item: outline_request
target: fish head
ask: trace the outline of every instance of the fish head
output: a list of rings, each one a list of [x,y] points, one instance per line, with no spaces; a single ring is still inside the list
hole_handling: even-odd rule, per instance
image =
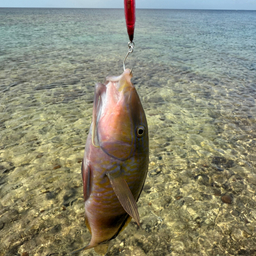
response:
[[[147,122],[143,108],[136,90],[133,84],[131,83],[132,73],[129,69],[126,69],[122,75],[118,77],[108,77],[106,84],[98,84],[97,83],[95,93],[93,115],[93,126],[92,124],[93,134],[92,139],[94,145],[100,147],[106,154],[119,160],[125,160],[134,155],[135,151],[139,149],[147,148],[148,138]]]

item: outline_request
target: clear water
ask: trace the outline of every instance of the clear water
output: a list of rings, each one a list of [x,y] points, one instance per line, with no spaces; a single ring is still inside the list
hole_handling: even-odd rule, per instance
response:
[[[150,157],[149,174],[138,205],[142,224],[139,230],[133,221],[112,243],[108,255],[256,255],[256,107],[255,103],[256,95],[256,12],[244,11],[137,10],[134,53],[127,60],[127,67],[133,67],[133,81],[137,88],[147,115],[150,133]],[[80,168],[88,129],[91,121],[94,82],[103,82],[106,75],[118,75],[122,73],[122,61],[127,51],[127,38],[123,10],[99,9],[0,9],[0,242],[0,255],[66,255],[71,251],[81,247],[89,241],[90,235],[85,226]],[[97,255],[92,251],[82,251],[79,255]]]

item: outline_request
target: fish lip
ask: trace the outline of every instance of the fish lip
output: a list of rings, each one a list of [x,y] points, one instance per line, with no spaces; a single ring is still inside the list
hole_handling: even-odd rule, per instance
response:
[[[130,109],[131,94],[133,94],[135,89],[129,80],[127,83],[127,78],[122,75],[117,78],[110,78],[108,84],[104,88],[108,89],[103,91],[104,95],[101,99],[101,108],[99,108],[97,115],[97,121],[95,125],[97,144],[107,155],[117,160],[125,161],[131,157],[134,153],[136,149],[136,142],[135,138],[134,131],[132,116],[129,109]],[[107,103],[107,96],[113,99],[113,105]],[[122,129],[123,123],[129,123],[125,126],[124,124],[125,130]],[[107,121],[111,123],[111,125],[107,125]],[[118,122],[118,125],[112,125],[116,123],[114,122]],[[110,108],[108,107],[113,107],[114,105],[114,109]],[[125,71],[128,73],[128,70]]]

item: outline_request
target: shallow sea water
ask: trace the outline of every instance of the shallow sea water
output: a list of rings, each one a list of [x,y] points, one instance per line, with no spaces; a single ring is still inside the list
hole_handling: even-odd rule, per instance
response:
[[[112,243],[107,255],[171,255],[256,255],[256,59],[255,55],[256,49],[256,12],[212,11],[145,10],[138,10],[135,34],[135,49],[127,63],[127,67],[133,67],[133,81],[141,98],[147,116],[150,134],[150,157],[149,172],[143,192],[138,203],[141,222],[139,230],[134,220]],[[0,255],[12,256],[17,255],[64,255],[88,243],[90,235],[84,223],[84,216],[81,175],[80,170],[86,138],[91,120],[94,86],[95,82],[103,82],[107,75],[118,75],[122,73],[122,61],[127,51],[127,36],[122,10],[58,9],[0,9],[0,211]],[[93,250],[83,251],[78,255],[96,255]]]

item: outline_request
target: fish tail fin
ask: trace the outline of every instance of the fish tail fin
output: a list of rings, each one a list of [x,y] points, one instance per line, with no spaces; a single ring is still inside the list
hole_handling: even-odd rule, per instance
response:
[[[94,247],[95,246],[93,246],[89,244],[81,248],[71,252],[71,254],[74,254],[80,252],[80,251],[90,249]]]
[[[109,242],[105,242],[107,243],[103,243],[98,245],[94,247],[94,251],[99,254],[101,255],[105,255],[107,253],[109,245]]]
[[[95,252],[101,255],[105,255],[107,253],[109,245],[109,242],[104,242],[104,243],[96,245],[95,247],[95,245],[91,245],[89,244],[81,248],[71,252],[71,254],[74,254],[80,252],[80,251],[89,249],[94,248]]]

